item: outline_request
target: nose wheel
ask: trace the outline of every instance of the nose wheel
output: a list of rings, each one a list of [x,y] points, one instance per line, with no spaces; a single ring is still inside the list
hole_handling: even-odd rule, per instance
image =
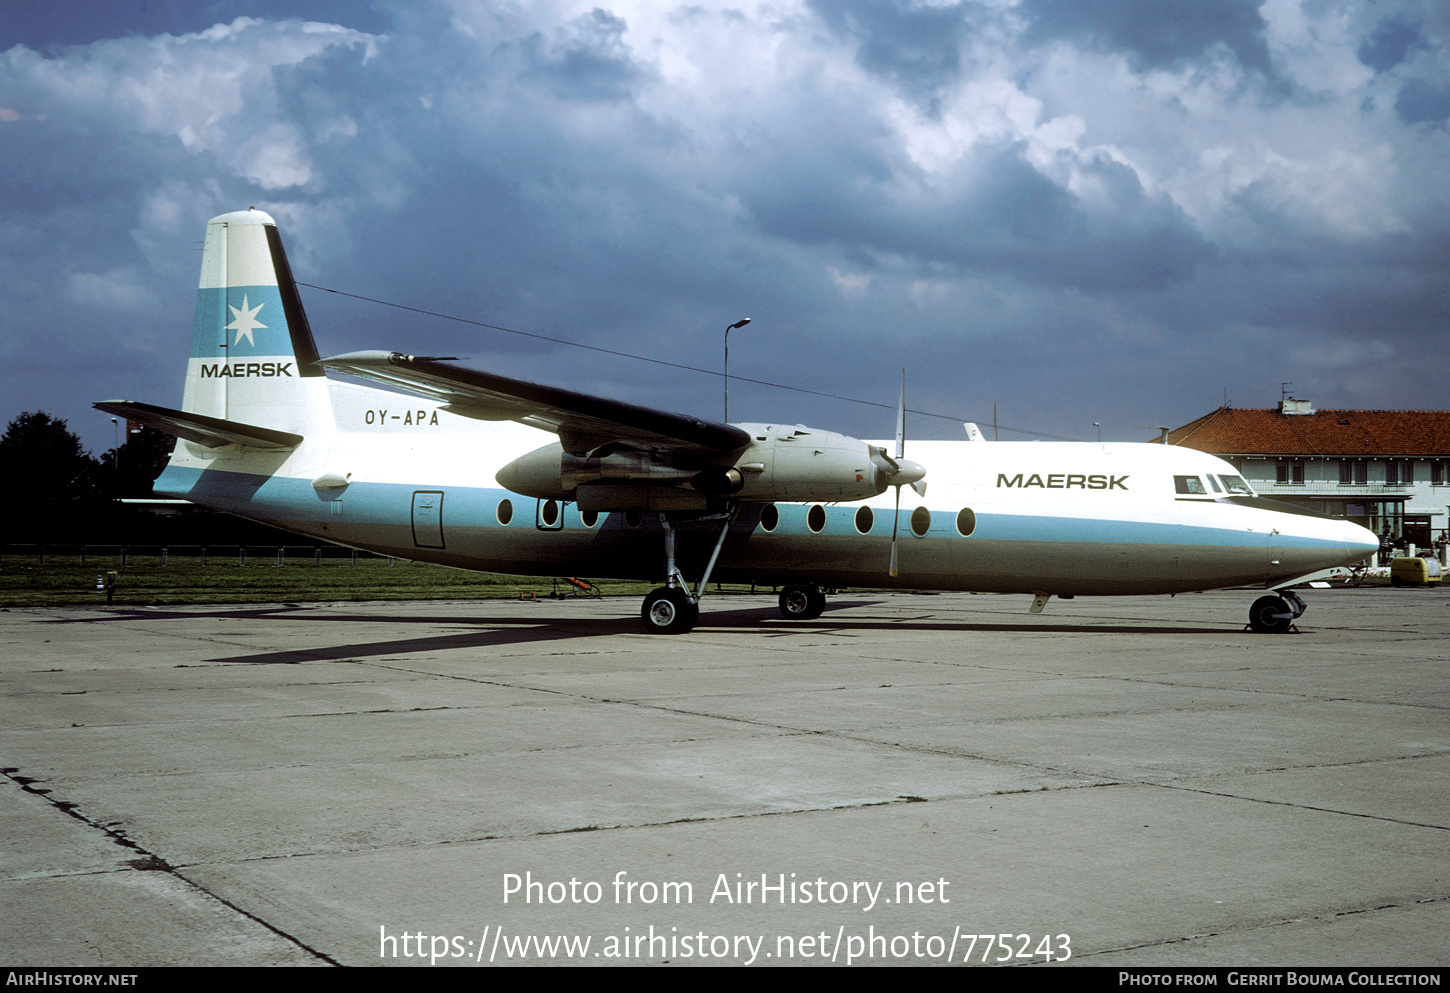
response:
[[[1279,590],[1276,595],[1268,595],[1258,598],[1250,608],[1248,627],[1256,633],[1283,633],[1290,630],[1295,620],[1304,613],[1306,606],[1302,600],[1290,590]]]

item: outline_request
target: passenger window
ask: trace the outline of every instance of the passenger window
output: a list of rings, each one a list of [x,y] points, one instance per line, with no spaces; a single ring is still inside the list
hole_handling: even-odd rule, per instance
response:
[[[779,524],[779,511],[774,503],[765,506],[762,510],[760,520],[760,525],[763,530],[767,532],[773,532]]]
[[[1200,478],[1196,476],[1174,476],[1177,494],[1202,495],[1207,495]]]
[[[924,537],[929,532],[931,523],[931,513],[925,506],[915,508],[910,517],[910,526],[913,533],[918,537]]]

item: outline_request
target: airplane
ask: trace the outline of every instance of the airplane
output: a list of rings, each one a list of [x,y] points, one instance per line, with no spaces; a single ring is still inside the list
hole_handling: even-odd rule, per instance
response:
[[[825,610],[827,589],[851,587],[1027,594],[1040,614],[1051,597],[1164,594],[1243,586],[1267,589],[1250,607],[1249,627],[1260,632],[1286,632],[1306,607],[1290,587],[1326,570],[1359,562],[1378,549],[1378,538],[1364,527],[1259,497],[1231,464],[1200,451],[1157,444],[988,442],[968,424],[969,441],[913,441],[913,461],[904,459],[904,379],[895,449],[798,424],[721,423],[461,367],[449,359],[373,350],[320,358],[274,219],[255,208],[214,217],[207,226],[191,351],[180,410],[137,401],[105,401],[94,406],[170,433],[179,440],[153,491],[327,541],[384,555],[499,573],[664,581],[642,603],[645,631],[676,635],[694,629],[709,580],[780,586],[779,610],[786,619],[813,620]],[[383,383],[384,389],[329,378],[329,371]],[[902,488],[916,494],[903,510]]]

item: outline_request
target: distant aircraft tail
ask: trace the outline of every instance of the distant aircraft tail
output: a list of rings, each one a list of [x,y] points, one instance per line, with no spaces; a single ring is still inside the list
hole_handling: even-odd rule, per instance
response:
[[[208,223],[183,405],[185,413],[304,435],[332,429],[332,415],[324,371],[317,363],[318,354],[273,217],[251,208],[215,217]]]

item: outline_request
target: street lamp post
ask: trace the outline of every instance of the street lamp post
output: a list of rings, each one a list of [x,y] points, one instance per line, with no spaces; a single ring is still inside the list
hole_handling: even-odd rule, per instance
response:
[[[119,434],[118,419],[111,416],[110,420],[113,426],[113,471],[118,470],[119,444]]]
[[[745,318],[725,328],[724,336],[724,421],[729,424],[729,397],[728,358],[728,339],[729,331],[743,327],[751,322],[751,318]]]

